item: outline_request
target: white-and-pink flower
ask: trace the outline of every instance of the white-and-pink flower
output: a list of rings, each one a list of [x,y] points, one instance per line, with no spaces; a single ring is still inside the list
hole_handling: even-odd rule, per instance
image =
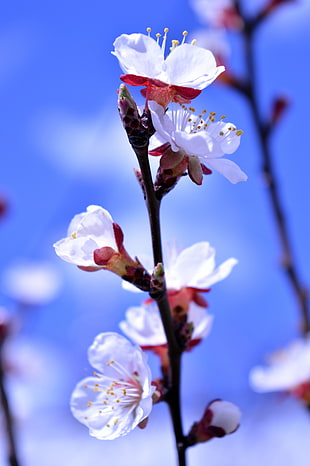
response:
[[[180,251],[173,245],[169,248],[169,252],[165,260],[165,272],[166,282],[168,290],[180,290],[184,287],[193,288],[202,291],[207,290],[216,283],[226,278],[238,261],[234,258],[229,258],[220,265],[216,267],[215,257],[216,253],[215,248],[212,247],[209,242],[198,242],[191,246]],[[140,291],[128,283],[123,281],[123,287],[131,291]],[[147,257],[143,261],[146,268],[150,270],[152,266],[146,262],[152,262]]]
[[[85,212],[75,215],[68,227],[67,237],[58,241],[54,245],[56,254],[65,261],[84,267],[90,267],[99,268],[94,259],[94,251],[104,247],[108,247],[116,251],[118,249],[114,231],[113,220],[109,212],[100,206],[94,205],[90,205]]]
[[[126,320],[120,321],[120,327],[124,334],[137,344],[143,348],[165,345],[167,342],[159,311],[155,302],[145,303],[141,306],[131,307],[126,312]],[[193,324],[193,331],[191,339],[194,342],[198,342],[207,336],[212,328],[213,316],[209,315],[205,307],[199,306],[191,301],[187,315],[187,323]]]
[[[150,28],[148,36],[140,33],[128,34],[123,34],[115,40],[113,53],[118,59],[120,66],[125,74],[120,78],[128,84],[138,86],[146,86],[147,90],[143,94],[150,100],[155,100],[165,107],[171,99],[180,102],[189,102],[198,95],[201,91],[215,80],[224,70],[224,66],[218,66],[211,51],[184,42],[188,33],[184,31],[181,45],[177,40],[173,40],[170,52],[166,57],[166,46],[168,29],[166,28],[160,45],[160,34],[156,35],[157,41],[150,36]]]
[[[127,434],[148,417],[152,408],[152,398],[155,388],[151,383],[151,372],[146,360],[147,356],[138,346],[134,346],[124,337],[116,333],[100,333],[95,339],[88,352],[89,361],[96,371],[93,376],[87,377],[78,383],[72,394],[71,401],[71,410],[76,419],[88,427],[91,436],[104,440],[111,440]]]
[[[203,166],[216,170],[228,179],[231,183],[236,183],[247,180],[247,176],[235,162],[222,157],[226,154],[231,154],[235,152],[240,144],[240,138],[242,131],[237,129],[235,125],[231,123],[224,122],[223,119],[216,121],[214,113],[210,113],[208,118],[205,118],[203,114],[197,115],[193,114],[193,109],[175,104],[171,104],[167,112],[162,106],[155,102],[150,102],[149,107],[151,112],[152,122],[156,131],[150,140],[151,148],[150,153],[153,155],[161,155],[166,158],[166,163],[169,164],[169,159],[175,157],[174,152],[178,158],[182,155],[189,158],[188,168],[189,174],[194,182],[201,185],[203,172]]]

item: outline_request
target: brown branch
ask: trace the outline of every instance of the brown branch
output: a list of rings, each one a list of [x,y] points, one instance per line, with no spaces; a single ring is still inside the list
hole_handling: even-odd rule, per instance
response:
[[[19,466],[19,462],[17,458],[16,445],[14,434],[13,422],[13,418],[8,398],[5,387],[5,373],[3,365],[3,356],[2,354],[3,346],[4,345],[0,344],[0,399],[2,407],[5,426],[5,430],[7,438],[8,450],[8,458],[7,458],[9,466]]]
[[[258,96],[256,81],[256,72],[254,60],[254,35],[261,20],[260,13],[255,19],[246,18],[242,11],[240,1],[236,0],[238,11],[243,20],[244,28],[242,32],[245,46],[245,56],[247,71],[247,82],[245,86],[238,88],[247,98],[252,112],[253,118],[258,134],[261,147],[262,159],[262,172],[265,178],[271,205],[280,240],[282,251],[282,259],[281,264],[295,294],[299,307],[301,315],[301,330],[304,335],[310,330],[309,311],[308,290],[302,283],[299,276],[293,252],[292,244],[288,230],[286,214],[279,192],[278,182],[273,162],[269,142],[274,125],[266,124],[264,119],[260,116]]]

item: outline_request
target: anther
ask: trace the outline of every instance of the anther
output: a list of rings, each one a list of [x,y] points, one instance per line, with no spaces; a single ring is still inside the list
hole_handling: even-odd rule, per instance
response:
[[[191,45],[195,45],[197,41],[198,40],[194,39],[191,41]]]
[[[146,30],[148,34],[149,38],[150,36],[150,34],[152,29],[149,27],[147,27]]]
[[[91,407],[92,406],[92,402],[90,401],[87,402],[87,407]]]
[[[243,134],[243,130],[237,130],[235,134],[238,136],[241,136]]]

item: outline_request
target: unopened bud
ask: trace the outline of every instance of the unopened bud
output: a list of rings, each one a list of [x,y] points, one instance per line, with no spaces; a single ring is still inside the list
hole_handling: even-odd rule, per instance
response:
[[[221,437],[234,432],[238,429],[241,415],[240,409],[232,403],[218,399],[209,403],[202,418],[199,422],[194,423],[187,437],[187,442],[189,446],[199,443],[207,441],[215,437]]]

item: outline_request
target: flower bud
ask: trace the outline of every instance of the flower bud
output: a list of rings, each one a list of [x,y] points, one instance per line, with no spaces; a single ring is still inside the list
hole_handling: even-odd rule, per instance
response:
[[[194,423],[188,435],[187,440],[188,446],[207,441],[215,437],[221,437],[234,432],[238,429],[241,415],[240,409],[232,403],[218,399],[209,403],[202,418],[199,422]]]

